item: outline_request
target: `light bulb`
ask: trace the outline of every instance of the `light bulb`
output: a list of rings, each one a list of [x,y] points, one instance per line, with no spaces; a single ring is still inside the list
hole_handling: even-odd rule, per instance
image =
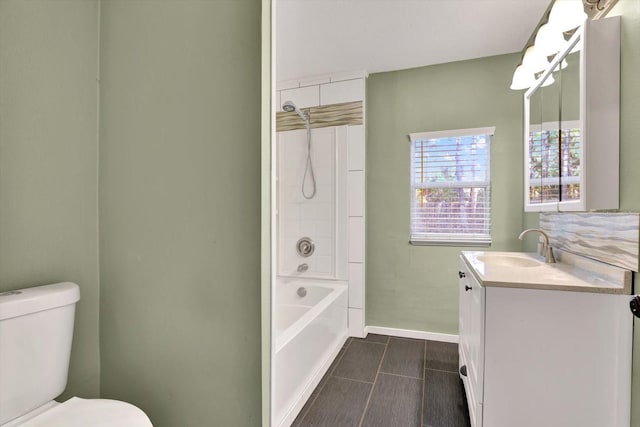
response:
[[[549,63],[547,59],[534,45],[527,48],[524,55],[522,65],[530,71],[530,72],[535,73],[545,70],[548,67]]]
[[[510,89],[514,90],[518,90],[527,89],[532,86],[535,81],[535,77],[533,73],[532,73],[522,65],[519,65],[514,72],[512,81]]]
[[[566,42],[561,31],[557,28],[548,24],[543,24],[538,30],[535,39],[535,46],[537,51],[542,55],[549,56],[561,51]]]
[[[568,31],[576,28],[583,24],[588,15],[584,12],[584,8],[582,0],[556,0],[549,15],[549,20],[548,24],[556,28],[562,32]]]

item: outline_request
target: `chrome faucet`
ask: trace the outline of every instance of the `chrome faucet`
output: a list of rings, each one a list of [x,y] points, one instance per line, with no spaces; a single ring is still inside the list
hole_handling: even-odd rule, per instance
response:
[[[297,271],[301,273],[305,272],[307,271],[309,267],[308,264],[304,263],[302,264],[301,264],[297,267]]]
[[[523,240],[525,235],[530,232],[536,232],[540,234],[543,238],[542,245],[540,249],[540,255],[544,257],[546,263],[556,263],[552,248],[549,242],[549,238],[546,232],[542,230],[537,228],[527,229],[522,232],[519,236],[519,240]]]

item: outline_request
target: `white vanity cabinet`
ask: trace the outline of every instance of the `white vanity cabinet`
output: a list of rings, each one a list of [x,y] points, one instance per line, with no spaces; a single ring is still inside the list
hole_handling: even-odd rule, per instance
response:
[[[485,290],[470,272],[462,257],[460,261],[459,301],[460,305],[459,318],[459,356],[460,374],[465,386],[469,408],[469,413],[472,427],[482,426],[483,379],[484,371],[484,312]]]
[[[524,131],[525,211],[581,211],[619,208],[619,103],[620,81],[620,17],[612,17],[593,21],[587,20],[575,33],[539,79],[524,95]]]
[[[606,293],[524,288],[521,283],[512,284],[493,282],[485,287],[463,255],[460,259],[460,342],[459,346],[460,374],[466,392],[472,427],[630,427],[632,318],[628,308],[628,295]]]

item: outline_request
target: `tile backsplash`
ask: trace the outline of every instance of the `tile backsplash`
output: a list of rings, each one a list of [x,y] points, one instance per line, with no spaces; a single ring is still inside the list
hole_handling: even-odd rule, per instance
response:
[[[585,213],[540,213],[540,228],[548,233],[552,246],[570,252],[633,271],[638,271],[640,228],[640,213],[583,212]]]

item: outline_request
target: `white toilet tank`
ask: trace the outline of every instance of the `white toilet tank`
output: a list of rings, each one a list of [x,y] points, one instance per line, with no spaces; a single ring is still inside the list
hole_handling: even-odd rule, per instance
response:
[[[79,299],[79,286],[73,283],[66,282],[0,293],[0,425],[25,414],[51,401],[62,393],[66,386],[73,332],[75,304]]]

